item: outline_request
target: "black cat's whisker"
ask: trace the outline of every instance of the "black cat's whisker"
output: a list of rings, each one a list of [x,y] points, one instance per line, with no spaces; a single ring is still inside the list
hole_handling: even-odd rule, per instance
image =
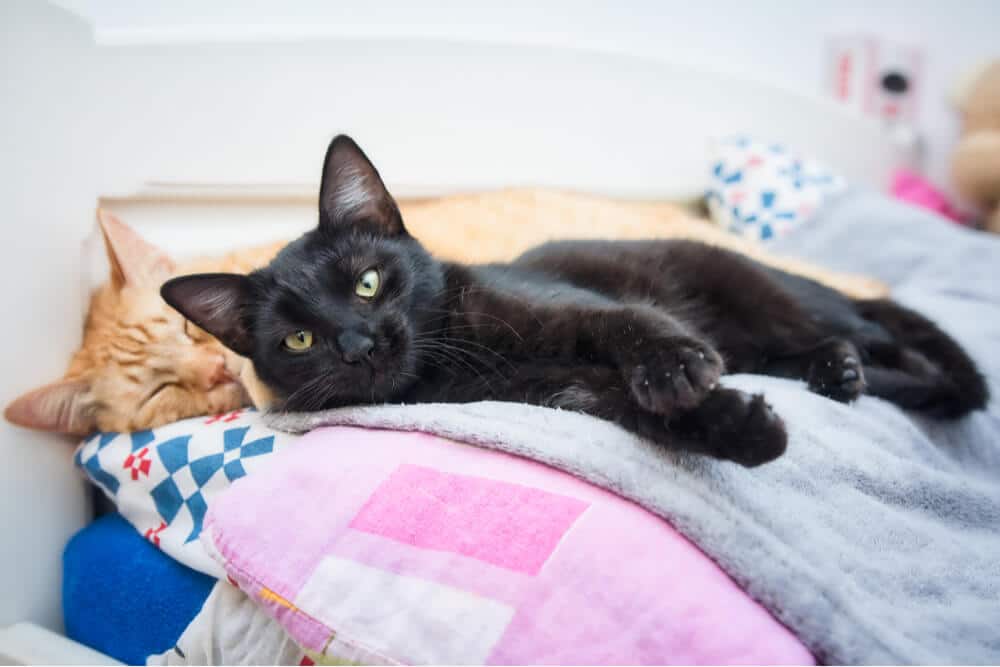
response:
[[[309,406],[321,405],[326,402],[327,398],[326,394],[330,391],[335,373],[331,372],[326,372],[306,382],[285,398],[283,402],[285,407],[296,404],[305,395],[305,399],[302,403],[303,411],[308,411],[312,408]]]
[[[452,327],[446,327],[436,330],[426,331],[414,337],[414,343],[420,343],[427,341],[434,343],[448,343],[454,346],[469,345],[483,352],[491,355],[511,370],[515,370],[516,366],[500,353],[490,347],[464,337],[458,338],[449,336],[435,335],[440,333],[449,332],[459,329],[471,328],[476,329],[481,325],[460,325]],[[471,350],[460,350],[466,354],[472,355]],[[488,365],[480,359],[476,360],[488,367]]]
[[[443,341],[456,344],[461,344],[470,345],[482,350],[506,362],[506,358],[501,354],[492,348],[476,341],[463,337],[457,337],[438,335],[433,335],[452,331],[461,327],[449,327],[434,331],[423,332],[423,335],[416,335],[413,340],[418,342],[427,341]],[[478,325],[467,325],[473,327]]]
[[[518,331],[506,320],[498,316],[483,312],[462,310],[462,314],[468,316],[478,316],[487,318],[495,321],[507,327],[511,332],[520,342],[525,341]],[[436,308],[418,308],[418,310],[425,312],[441,312],[450,315],[452,311]],[[482,326],[480,325],[471,325],[474,326]]]
[[[325,382],[327,378],[326,374],[323,374],[304,383],[284,399],[284,403],[287,405],[292,403],[298,399],[300,394],[303,394],[315,388],[318,388],[321,384]]]
[[[463,344],[468,344],[487,352],[502,361],[509,364],[505,357],[487,347],[477,343],[463,339],[456,339],[445,337],[435,337],[435,338],[422,341],[417,341],[414,345],[414,349],[421,349],[425,350],[430,349],[441,351],[447,350],[464,355],[486,366],[490,366],[487,362],[477,356],[476,351],[464,349],[460,346]]]
[[[477,373],[479,372],[472,363],[467,359],[460,356],[459,352],[464,352],[468,355],[472,354],[465,351],[453,349],[435,343],[433,347],[425,348],[414,348],[426,355],[431,356],[437,360],[459,364]],[[480,363],[488,369],[488,365],[472,355],[471,359]]]
[[[450,367],[446,358],[445,358],[426,351],[421,353],[421,356],[427,358],[427,360],[434,362],[436,368],[449,374],[453,378],[457,377],[458,373],[456,369]]]
[[[484,370],[491,371],[503,378],[503,374],[497,369],[492,367],[469,351],[448,344],[441,341],[434,341],[432,352],[443,356],[449,361],[453,363],[460,364],[476,375],[484,384],[492,389],[493,385],[490,381],[471,361],[475,361],[482,365]],[[467,356],[462,357],[463,354]]]
[[[500,353],[482,344],[465,339],[445,337],[439,337],[438,341],[445,344],[450,344],[458,346],[465,345],[470,345],[482,351],[491,355],[512,370],[517,367]],[[467,354],[473,355],[474,352],[467,350],[461,350]]]

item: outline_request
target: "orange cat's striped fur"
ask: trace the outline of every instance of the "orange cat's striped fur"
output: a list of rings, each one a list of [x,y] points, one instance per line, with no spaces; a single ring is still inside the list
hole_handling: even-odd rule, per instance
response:
[[[159,297],[159,287],[168,276],[207,271],[247,272],[268,262],[283,244],[278,244],[236,252],[219,259],[197,261],[180,267],[109,213],[100,210],[99,220],[111,266],[111,279],[93,294],[82,343],[63,379],[27,393],[8,406],[5,415],[9,421],[28,427],[79,435],[95,430],[128,431],[150,428],[186,417],[228,411],[249,403],[249,396],[238,378],[242,376],[252,391],[252,373],[243,367],[242,361],[168,307]],[[400,204],[407,228],[440,258],[469,262],[510,260],[531,246],[556,238],[692,238],[748,254],[757,260],[810,277],[858,297],[884,296],[887,290],[878,282],[861,277],[836,274],[802,262],[767,255],[757,244],[735,237],[668,204],[624,202],[553,191],[515,190]]]

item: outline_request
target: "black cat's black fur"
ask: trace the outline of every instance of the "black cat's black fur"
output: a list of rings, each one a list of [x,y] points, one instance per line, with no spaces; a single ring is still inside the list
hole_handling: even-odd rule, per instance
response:
[[[175,278],[161,288],[166,301],[233,350],[253,360],[258,376],[280,397],[279,410],[308,411],[359,403],[506,400],[578,410],[601,417],[654,441],[752,466],[772,460],[784,451],[787,437],[781,420],[760,397],[716,385],[723,372],[749,372],[804,379],[815,392],[845,403],[866,392],[937,417],[958,417],[985,406],[988,389],[973,363],[957,344],[927,319],[890,301],[855,301],[814,282],[760,265],[740,255],[690,241],[567,241],[542,245],[508,264],[473,266],[435,261],[406,231],[398,209],[372,165],[352,140],[341,135],[330,144],[323,170],[319,226],[285,248],[268,267],[248,275],[208,274]]]

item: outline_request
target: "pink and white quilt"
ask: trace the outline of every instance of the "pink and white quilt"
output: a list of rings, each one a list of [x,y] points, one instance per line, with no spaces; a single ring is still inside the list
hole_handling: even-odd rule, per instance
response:
[[[201,539],[235,584],[274,617],[315,659],[389,663],[512,664],[813,663],[813,658],[796,638],[742,591],[708,558],[659,518],[627,500],[547,466],[507,454],[472,447],[431,435],[340,426],[317,429],[219,496],[207,512]]]

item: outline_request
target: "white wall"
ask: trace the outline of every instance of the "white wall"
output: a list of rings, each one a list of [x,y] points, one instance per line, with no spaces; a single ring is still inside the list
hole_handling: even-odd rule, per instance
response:
[[[94,25],[98,42],[119,44],[185,41],[230,41],[354,35],[438,37],[460,40],[566,45],[654,57],[747,76],[804,93],[822,93],[825,38],[833,32],[865,32],[887,39],[903,40],[924,46],[926,63],[921,99],[921,126],[927,137],[927,172],[940,183],[947,181],[947,158],[956,135],[957,121],[946,96],[958,77],[985,59],[999,56],[1000,3],[995,0],[841,0],[835,3],[806,0],[636,0],[618,3],[568,0],[471,3],[441,1],[330,2],[323,0],[248,3],[237,0],[182,0],[138,3],[127,0],[57,0],[59,4],[82,14]]]
[[[0,340],[0,404],[4,405],[32,384],[60,377],[80,337],[79,319],[66,316],[82,312],[81,293],[76,284],[65,280],[67,272],[76,270],[80,238],[92,219],[93,193],[88,162],[95,157],[88,133],[90,56],[88,33],[77,20],[40,3],[2,2],[0,8],[0,198],[4,210],[0,226],[0,308],[4,320]],[[32,620],[57,630],[62,624],[59,602],[62,550],[69,536],[84,523],[88,510],[83,482],[70,463],[72,444],[61,439],[26,433],[0,420],[0,627],[21,620]]]

